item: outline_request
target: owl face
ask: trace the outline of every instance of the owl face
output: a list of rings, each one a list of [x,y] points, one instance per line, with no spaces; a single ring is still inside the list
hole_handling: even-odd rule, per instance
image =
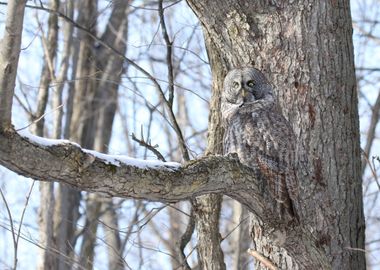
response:
[[[270,85],[263,74],[258,70],[254,68],[248,67],[231,70],[225,78],[224,83],[224,90],[222,96],[226,102],[238,105],[242,105],[245,103],[249,103],[265,98],[267,94],[272,94]]]

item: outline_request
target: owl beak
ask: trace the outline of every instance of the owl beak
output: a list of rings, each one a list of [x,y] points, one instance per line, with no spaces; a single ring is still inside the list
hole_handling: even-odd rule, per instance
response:
[[[242,107],[246,101],[247,94],[248,94],[246,89],[242,88],[241,94],[243,101],[241,105],[239,106]]]
[[[243,99],[245,99],[248,93],[248,91],[247,90],[243,88],[242,90],[242,94],[241,92]]]

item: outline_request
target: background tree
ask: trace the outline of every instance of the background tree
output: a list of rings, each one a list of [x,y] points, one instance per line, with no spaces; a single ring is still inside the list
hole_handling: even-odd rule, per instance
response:
[[[146,171],[127,166],[105,166],[101,160],[78,150],[74,145],[56,146],[48,149],[31,144],[8,131],[10,95],[14,91],[6,87],[0,96],[5,115],[1,121],[1,164],[19,173],[43,180],[64,182],[83,190],[104,192],[113,196],[141,198],[172,202],[211,192],[228,195],[244,204],[246,208],[257,213],[253,218],[253,246],[247,241],[229,241],[228,247],[220,248],[221,236],[217,225],[221,220],[222,234],[229,238],[232,230],[240,235],[234,239],[244,239],[246,219],[241,207],[230,208],[230,201],[226,199],[220,220],[221,195],[211,195],[193,200],[193,211],[187,210],[187,205],[170,206],[169,216],[172,234],[167,239],[151,217],[159,215],[164,207],[153,208],[146,203],[105,199],[101,196],[89,194],[81,211],[80,193],[66,189],[78,199],[59,199],[61,210],[74,210],[74,219],[68,217],[61,221],[73,225],[71,235],[59,238],[71,245],[54,247],[58,260],[68,267],[77,264],[90,269],[96,260],[95,242],[115,234],[106,245],[109,249],[109,263],[114,262],[121,267],[128,267],[132,260],[120,260],[120,254],[125,254],[125,244],[134,232],[137,236],[139,266],[148,266],[142,250],[147,247],[141,239],[141,215],[145,213],[152,229],[164,242],[171,257],[172,268],[194,266],[193,258],[183,258],[183,247],[189,241],[194,221],[198,232],[197,248],[200,267],[211,269],[222,269],[231,264],[228,248],[236,244],[234,258],[242,257],[248,245],[254,248],[257,259],[262,255],[281,268],[364,268],[364,219],[362,211],[360,157],[357,106],[351,34],[352,29],[348,1],[328,3],[250,3],[243,1],[213,3],[213,1],[187,1],[202,24],[213,76],[207,157],[191,162],[174,172],[151,168]],[[169,142],[167,159],[180,161],[196,142],[199,126],[191,127],[191,109],[183,105],[194,100],[194,96],[186,94],[188,89],[199,95],[203,88],[202,65],[198,70],[188,57],[180,57],[185,51],[191,53],[194,48],[184,43],[176,50],[178,38],[170,22],[176,16],[171,14],[172,2],[145,3],[141,11],[137,2],[127,9],[128,18],[138,13],[142,21],[152,20],[161,29],[160,44],[165,50],[147,50],[148,54],[134,54],[132,59],[126,58],[122,47],[118,47],[113,38],[107,41],[95,26],[103,20],[102,13],[104,5],[91,1],[86,8],[79,8],[78,18],[66,17],[61,21],[75,27],[81,44],[72,46],[72,83],[62,92],[69,97],[64,107],[66,123],[65,128],[72,127],[69,137],[83,146],[105,152],[111,127],[95,129],[113,121],[102,121],[115,110],[115,95],[104,95],[106,89],[115,94],[127,82],[131,92],[122,91],[121,97],[128,96],[130,111],[119,105],[119,111],[126,134],[136,133],[135,140],[145,147],[138,148],[126,136],[130,154],[146,156],[154,147],[155,122],[163,115],[169,124],[164,127]],[[228,69],[242,65],[252,65],[263,70],[275,87],[283,113],[292,124],[298,140],[297,161],[300,166],[299,177],[302,181],[302,202],[301,224],[290,227],[276,223],[270,208],[270,202],[265,200],[259,188],[260,182],[252,172],[232,160],[212,156],[221,153],[223,131],[220,125],[220,97],[221,83]],[[117,211],[133,206],[123,242],[118,229],[123,220],[117,217]],[[139,103],[146,106],[148,128],[140,132],[140,126],[129,123],[142,115]],[[125,16],[113,14],[109,21],[109,32],[116,36],[118,23],[125,26]],[[39,164],[30,161],[20,165],[16,161],[30,153],[30,148],[34,157],[41,158]],[[150,100],[139,98],[139,90],[147,97],[147,82],[157,97]],[[43,166],[54,167],[54,163],[65,169],[65,176],[58,170],[52,169],[47,177]],[[179,221],[179,210],[188,212],[191,222]],[[97,225],[103,219],[110,223],[104,223],[104,238]],[[171,245],[180,234],[186,232],[178,245]],[[156,40],[147,39],[148,48],[156,46]],[[235,215],[235,226],[228,223],[228,218]],[[75,201],[76,206],[67,208],[67,200]],[[137,78],[145,76],[143,89]],[[231,186],[228,181],[233,176],[236,184]],[[50,56],[45,58],[46,65],[53,61]],[[257,268],[263,267],[263,261],[257,260]],[[193,254],[191,248],[185,251],[185,256]],[[273,238],[285,235],[283,242]],[[129,36],[128,40],[136,41],[134,36]],[[66,162],[67,155],[74,163]],[[153,29],[153,37],[160,33]],[[22,97],[21,104],[27,103]],[[74,110],[70,117],[70,107]],[[156,179],[166,179],[163,183]]]

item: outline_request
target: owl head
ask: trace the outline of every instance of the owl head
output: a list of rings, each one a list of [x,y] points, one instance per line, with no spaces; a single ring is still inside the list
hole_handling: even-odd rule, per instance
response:
[[[224,102],[231,103],[237,105],[243,105],[247,103],[251,103],[258,100],[267,99],[273,99],[273,93],[272,88],[270,84],[262,72],[254,68],[250,67],[242,67],[244,68],[239,68],[229,71],[225,78],[224,83],[224,87],[222,95],[222,101]]]

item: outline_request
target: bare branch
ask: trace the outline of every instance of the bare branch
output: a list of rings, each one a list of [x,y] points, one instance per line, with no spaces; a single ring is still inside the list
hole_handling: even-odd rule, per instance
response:
[[[190,214],[187,226],[185,231],[182,235],[180,239],[179,246],[180,251],[180,255],[182,256],[183,265],[182,265],[184,269],[191,269],[187,262],[187,258],[184,251],[187,245],[190,241],[194,231],[195,227],[195,219],[193,206],[191,206]]]
[[[363,176],[366,168],[366,165],[369,164],[368,159],[375,137],[375,133],[377,125],[378,125],[380,114],[380,91],[379,93],[375,102],[375,103],[371,109],[372,109],[372,113],[370,123],[367,134],[366,143],[365,147],[363,151],[364,155],[362,159],[362,174]],[[373,174],[376,175],[376,173]]]
[[[139,139],[136,137],[134,133],[132,133],[132,140],[133,140],[140,144],[139,145],[144,147],[154,153],[158,159],[164,162],[166,162],[166,161],[162,154],[156,149],[159,146],[157,145],[153,146],[148,142],[146,142],[143,136]]]
[[[167,29],[164,16],[163,1],[164,0],[159,0],[158,2],[158,6],[160,22],[162,33],[166,46],[166,62],[168,75],[169,89],[169,95],[168,102],[171,108],[172,108],[173,104],[174,94],[174,76],[173,67],[172,54],[173,54],[172,50],[172,46],[173,42],[170,40]]]
[[[0,194],[4,203],[5,207],[6,208],[10,224],[11,229],[10,229],[12,237],[13,243],[14,260],[13,261],[14,263],[13,266],[15,270],[17,267],[17,260],[18,262],[17,255],[17,248],[18,244],[16,239],[16,235],[15,228],[13,223],[13,219],[10,208],[4,195],[1,188],[0,189]],[[17,238],[18,240],[18,237]]]

